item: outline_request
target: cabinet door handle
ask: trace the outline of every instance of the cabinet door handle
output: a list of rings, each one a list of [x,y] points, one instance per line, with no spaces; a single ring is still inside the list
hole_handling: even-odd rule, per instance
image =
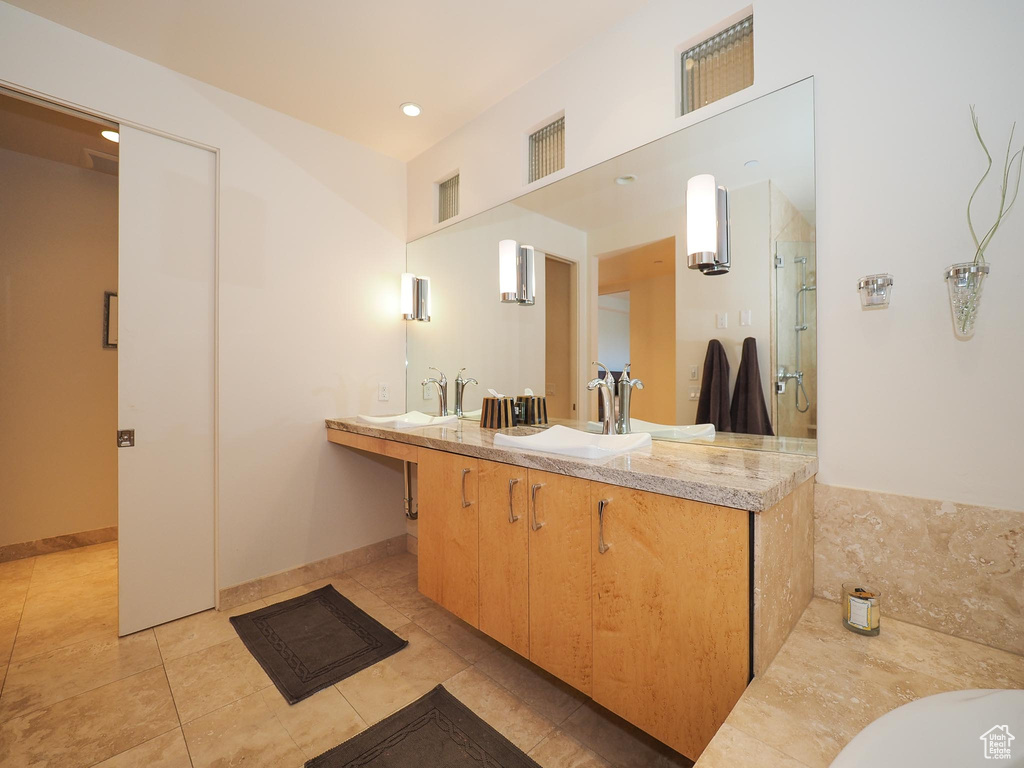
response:
[[[509,523],[515,523],[520,519],[519,516],[515,515],[513,509],[513,490],[515,485],[519,482],[519,478],[513,478],[509,480],[509,488],[508,492],[509,496]]]
[[[531,494],[532,498],[533,517],[532,528],[535,531],[539,530],[545,523],[537,521],[537,491],[545,485],[542,483],[532,484]]]
[[[472,502],[467,500],[466,495],[466,477],[472,470],[468,468],[464,468],[462,471],[462,507],[465,508],[470,506]]]
[[[605,543],[603,533],[604,512],[607,506],[611,503],[611,499],[601,499],[598,504],[599,528],[599,536],[598,549],[600,554],[606,553],[610,547],[610,544]]]

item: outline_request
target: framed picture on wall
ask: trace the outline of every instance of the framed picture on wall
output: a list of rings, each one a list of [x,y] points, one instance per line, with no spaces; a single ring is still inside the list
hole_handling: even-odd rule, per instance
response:
[[[117,348],[118,340],[118,294],[109,291],[104,293],[104,339],[103,344],[104,348]]]

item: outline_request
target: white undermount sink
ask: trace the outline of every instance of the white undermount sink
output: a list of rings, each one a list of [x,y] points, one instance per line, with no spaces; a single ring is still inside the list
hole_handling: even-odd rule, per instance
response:
[[[498,446],[578,457],[589,459],[601,459],[637,450],[651,445],[651,434],[641,433],[626,435],[612,435],[594,434],[559,425],[555,425],[545,430],[534,434],[521,436],[509,435],[499,432],[494,435],[494,445]]]
[[[387,416],[372,416],[360,415],[356,418],[361,422],[374,426],[396,429],[407,429],[430,426],[436,426],[454,423],[457,419],[455,415],[443,416],[431,416],[418,411],[412,411],[402,414]]]
[[[666,425],[648,422],[637,419],[630,419],[630,428],[632,433],[646,433],[657,438],[679,440],[714,439],[716,432],[713,424],[682,425]],[[587,429],[591,432],[602,432],[602,424],[598,422],[588,422]]]

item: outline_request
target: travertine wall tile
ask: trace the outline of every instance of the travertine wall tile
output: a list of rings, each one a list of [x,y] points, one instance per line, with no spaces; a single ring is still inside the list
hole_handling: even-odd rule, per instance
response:
[[[1024,653],[1024,511],[1010,511],[818,484],[815,493],[815,554],[814,591],[819,596],[838,601],[843,581],[862,580],[882,591],[882,623],[888,616],[1018,653]]]

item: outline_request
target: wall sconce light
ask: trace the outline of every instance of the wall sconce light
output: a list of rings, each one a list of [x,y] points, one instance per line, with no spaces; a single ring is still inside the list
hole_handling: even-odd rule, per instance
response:
[[[403,273],[401,277],[401,311],[404,320],[410,321],[415,320],[429,322],[431,318],[430,279],[426,277],[418,277],[411,273]]]
[[[876,309],[885,308],[889,305],[893,283],[893,275],[885,273],[866,276],[857,281],[861,299],[862,309]]]
[[[702,174],[690,178],[687,183],[686,202],[686,228],[688,268],[700,270],[704,275],[716,275],[728,273],[730,269],[730,230],[728,192],[725,187],[717,186],[713,174]]]
[[[499,282],[500,300],[504,303],[514,303],[526,306],[534,305],[536,292],[535,257],[534,247],[527,245],[519,245],[515,240],[507,239],[499,241]]]

